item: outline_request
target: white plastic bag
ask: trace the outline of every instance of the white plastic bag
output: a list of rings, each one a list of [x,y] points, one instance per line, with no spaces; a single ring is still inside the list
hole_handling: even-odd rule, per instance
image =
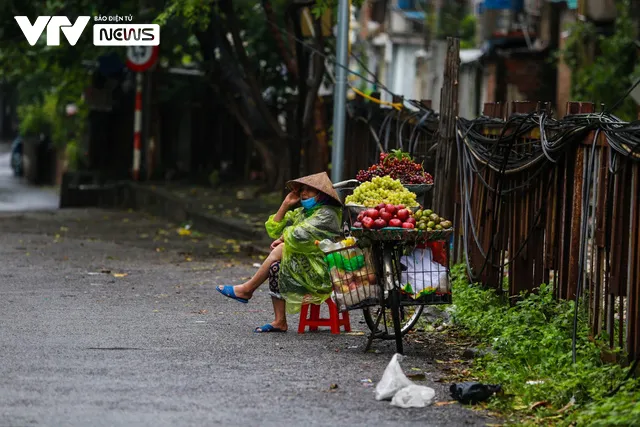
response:
[[[391,405],[403,408],[409,408],[413,407],[420,408],[425,407],[433,403],[435,396],[435,390],[429,387],[412,384],[399,390],[392,398]]]
[[[401,257],[401,264],[408,268],[401,273],[401,284],[410,283],[416,295],[428,288],[433,288],[441,292],[448,292],[450,288],[447,271],[445,268],[433,260],[432,252],[430,248],[423,249],[417,248],[409,255],[405,255]]]
[[[412,385],[413,383],[406,377],[401,368],[399,362],[403,357],[399,354],[395,354],[387,366],[381,379],[376,386],[375,395],[376,400],[388,400],[394,397],[397,392],[405,387]]]

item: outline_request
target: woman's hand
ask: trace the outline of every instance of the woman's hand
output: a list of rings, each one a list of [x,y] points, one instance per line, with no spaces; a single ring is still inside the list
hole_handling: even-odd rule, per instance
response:
[[[278,223],[282,221],[288,211],[300,201],[299,193],[293,191],[288,193],[281,205],[278,211],[274,217],[274,221]]]
[[[275,249],[278,246],[284,243],[284,241],[282,237],[273,242],[270,247],[271,250]]]
[[[286,207],[290,208],[294,206],[300,202],[300,197],[298,193],[293,191],[289,193],[288,193],[283,202],[283,203]]]

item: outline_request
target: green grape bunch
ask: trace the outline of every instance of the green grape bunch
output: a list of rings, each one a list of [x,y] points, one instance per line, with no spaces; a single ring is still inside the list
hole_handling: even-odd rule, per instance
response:
[[[365,182],[358,186],[351,195],[346,197],[346,203],[351,204],[362,205],[366,207],[374,207],[381,203],[397,205],[401,204],[411,208],[419,205],[416,199],[416,194],[406,189],[399,180],[386,176],[382,177],[374,177],[371,181]]]

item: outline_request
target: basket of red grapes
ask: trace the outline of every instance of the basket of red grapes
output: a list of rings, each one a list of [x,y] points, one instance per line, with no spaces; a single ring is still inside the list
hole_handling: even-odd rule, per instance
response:
[[[375,177],[389,176],[394,179],[398,179],[406,188],[420,197],[433,187],[433,177],[428,173],[424,171],[422,164],[416,163],[409,154],[398,150],[393,150],[389,153],[381,153],[379,163],[373,165],[366,169],[360,170],[356,176],[356,179],[361,182],[371,181]]]

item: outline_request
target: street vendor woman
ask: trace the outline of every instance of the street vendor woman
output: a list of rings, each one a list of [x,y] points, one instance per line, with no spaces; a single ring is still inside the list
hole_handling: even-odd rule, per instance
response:
[[[302,304],[320,304],[329,297],[332,289],[323,254],[317,246],[316,241],[339,236],[342,215],[341,202],[326,172],[322,172],[287,182],[288,193],[278,211],[266,221],[266,230],[271,238],[276,239],[271,245],[271,252],[253,277],[246,282],[236,286],[217,286],[217,290],[224,295],[243,303],[248,303],[256,290],[268,279],[275,316],[274,321],[257,328],[254,332],[284,332],[288,329],[286,313],[294,314],[300,311]]]

